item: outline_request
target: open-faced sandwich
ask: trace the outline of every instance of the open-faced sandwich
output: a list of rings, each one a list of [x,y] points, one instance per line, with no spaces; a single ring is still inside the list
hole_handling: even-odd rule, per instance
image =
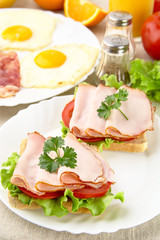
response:
[[[104,149],[120,151],[137,152],[142,152],[146,150],[148,145],[148,142],[145,134],[147,130],[153,130],[154,109],[146,95],[143,91],[123,85],[117,89],[114,87],[105,86],[101,84],[97,87],[87,84],[79,84],[76,94],[74,99],[66,105],[62,113],[62,120],[65,127],[78,138],[86,142],[99,146],[101,150]]]
[[[9,189],[9,201],[12,207],[23,209],[30,209],[43,208],[47,216],[55,215],[59,217],[66,215],[68,212],[77,213],[90,213],[94,216],[101,214],[111,202],[114,199],[119,199],[123,202],[123,192],[118,193],[114,196],[111,192],[111,187],[114,182],[114,172],[104,160],[100,154],[96,150],[96,149],[83,142],[78,141],[74,135],[70,133],[66,136],[64,140],[60,137],[53,137],[46,139],[37,132],[28,133],[28,138],[22,141],[20,149],[20,155],[14,152],[3,165],[3,169],[1,171],[1,182],[3,187]]]

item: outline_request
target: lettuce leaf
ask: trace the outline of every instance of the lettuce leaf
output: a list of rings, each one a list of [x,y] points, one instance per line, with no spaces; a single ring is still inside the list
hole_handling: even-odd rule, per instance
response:
[[[1,177],[1,183],[3,187],[3,188],[7,189],[5,188],[11,187],[10,179],[12,176],[16,165],[20,156],[21,155],[18,155],[15,151],[8,159],[6,162],[2,163],[2,167],[10,167],[8,168],[3,168],[0,173]]]
[[[112,201],[114,199],[118,199],[122,202],[124,202],[124,193],[120,192],[114,196],[110,191],[106,193],[103,197],[92,198],[84,199],[77,198],[73,196],[73,192],[71,190],[67,189],[66,189],[63,196],[53,199],[38,199],[32,198],[21,192],[16,194],[18,198],[22,203],[30,205],[33,201],[37,203],[42,207],[44,211],[46,216],[53,216],[61,217],[65,215],[69,212],[67,208],[64,207],[63,203],[69,200],[72,200],[72,212],[76,212],[80,209],[78,208],[84,207],[90,210],[93,216],[97,216],[103,213],[108,206]],[[11,196],[14,196],[11,194],[10,192]]]
[[[108,76],[108,74],[104,74],[101,78],[101,80],[104,80],[105,81],[105,85],[110,87],[114,87],[114,88],[118,89],[124,84],[123,81],[118,82],[116,75],[112,74]]]
[[[124,193],[122,192],[118,193],[114,196],[111,192],[111,190],[108,192],[102,197],[92,198],[86,199],[82,199],[74,197],[72,191],[68,189],[66,189],[63,196],[53,199],[37,199],[30,197],[25,194],[16,186],[12,184],[11,184],[10,180],[13,174],[15,167],[20,156],[16,153],[12,153],[11,157],[9,157],[7,161],[2,164],[2,167],[8,167],[6,168],[2,168],[0,173],[2,186],[6,189],[8,188],[9,191],[12,197],[17,197],[23,204],[27,204],[29,205],[33,202],[35,202],[40,205],[43,209],[45,213],[46,216],[50,216],[54,215],[58,217],[62,217],[68,213],[68,209],[64,207],[63,203],[69,200],[73,201],[72,202],[72,212],[77,212],[79,208],[84,207],[90,210],[93,216],[95,216],[99,215],[103,212],[105,211],[106,207],[110,204],[113,199],[119,199],[122,203],[124,200]]]
[[[131,61],[130,76],[131,83],[131,87],[140,89],[140,90],[144,91],[150,100],[158,101],[159,103],[160,99],[160,61],[156,61],[152,62],[151,61],[145,62],[144,60],[138,59],[134,59],[136,60]]]
[[[65,138],[70,131],[69,128],[64,125],[63,121],[60,121],[61,127],[62,138]]]
[[[123,142],[121,140],[121,142],[117,140],[114,140],[110,138],[107,138],[102,141],[95,142],[89,143],[87,144],[92,145],[98,146],[97,147],[100,152],[101,152],[105,149],[109,148],[111,143],[119,143],[119,144]]]

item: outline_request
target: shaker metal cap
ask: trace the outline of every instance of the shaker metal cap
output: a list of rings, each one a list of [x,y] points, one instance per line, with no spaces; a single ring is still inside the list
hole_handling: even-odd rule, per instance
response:
[[[104,50],[105,48],[108,52],[113,53],[123,53],[129,50],[129,42],[127,38],[123,36],[119,35],[109,35],[104,38],[103,42]]]
[[[109,13],[108,16],[108,20],[111,25],[119,27],[127,26],[131,24],[132,22],[132,16],[129,12],[125,11],[113,11]]]

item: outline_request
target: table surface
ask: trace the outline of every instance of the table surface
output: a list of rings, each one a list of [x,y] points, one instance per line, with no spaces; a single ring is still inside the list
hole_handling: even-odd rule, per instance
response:
[[[129,229],[120,230],[115,233],[102,233],[95,235],[82,234],[76,235],[66,232],[59,232],[46,229],[33,224],[21,218],[8,209],[0,200],[0,240],[7,239],[12,239],[16,240],[21,239],[21,240],[32,239],[36,240],[47,239],[47,240],[54,239],[66,239],[68,240],[74,238],[86,240],[93,239],[102,239],[118,240],[116,239],[123,240],[127,239],[140,240],[160,240],[160,215],[149,221],[136,227],[133,227]],[[0,107],[0,127],[9,119],[16,114],[21,110],[27,108],[30,104],[23,104],[25,105],[20,105],[13,107]],[[101,23],[96,26],[89,29],[96,35],[100,42],[102,41],[105,29],[106,20],[105,18]],[[17,0],[13,6],[18,8],[22,7],[29,8],[35,8],[40,9],[36,3],[32,0]],[[141,44],[137,44],[136,55],[137,56],[145,59],[149,59],[143,48]],[[93,0],[97,3],[102,7],[107,8],[106,4],[106,0],[97,1],[99,0]],[[160,111],[158,110],[158,114],[160,117]],[[156,105],[159,108],[159,104]],[[72,92],[73,90],[69,91]]]

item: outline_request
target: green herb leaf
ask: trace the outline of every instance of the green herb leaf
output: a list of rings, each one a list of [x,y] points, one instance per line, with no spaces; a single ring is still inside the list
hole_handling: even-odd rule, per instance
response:
[[[71,168],[75,168],[76,165],[74,164],[77,162],[76,157],[77,157],[77,153],[75,152],[73,148],[67,146],[65,149],[64,147],[62,148],[64,152],[63,158],[63,162],[61,164],[63,167],[64,165]]]
[[[103,102],[102,102],[100,107],[99,108],[98,110],[97,108],[98,116],[101,118],[107,119],[110,116],[111,112],[112,109],[116,109],[120,111],[127,120],[128,120],[127,116],[118,108],[121,106],[121,101],[126,101],[128,96],[128,93],[126,89],[119,89],[119,91],[115,94],[107,96]]]
[[[66,166],[71,168],[75,168],[77,160],[76,161],[77,154],[74,150],[74,149],[67,146],[63,148],[64,142],[65,141],[61,138],[63,137],[53,137],[45,141],[43,149],[43,155],[42,153],[39,159],[40,160],[39,163],[40,168],[45,169],[45,170],[51,172],[49,173],[56,172],[60,166]],[[56,153],[54,159],[50,156],[49,155],[52,151]],[[64,150],[63,151],[63,154],[60,154],[60,149]]]
[[[43,149],[44,152],[49,153],[52,151],[53,151],[57,152],[58,148],[61,148],[64,144],[64,139],[63,141],[62,137],[57,137],[53,138],[54,137],[50,138],[46,141],[45,142]]]
[[[100,108],[96,111],[98,112],[98,116],[101,118],[107,119],[110,115],[111,114],[111,110],[110,107],[103,102],[102,101]]]
[[[40,160],[39,163],[40,168],[45,169],[45,170],[51,172],[49,173],[56,172],[59,167],[59,162],[55,160],[57,160],[57,157],[56,159],[52,159],[48,154],[44,152],[43,155],[42,153],[39,159]]]

